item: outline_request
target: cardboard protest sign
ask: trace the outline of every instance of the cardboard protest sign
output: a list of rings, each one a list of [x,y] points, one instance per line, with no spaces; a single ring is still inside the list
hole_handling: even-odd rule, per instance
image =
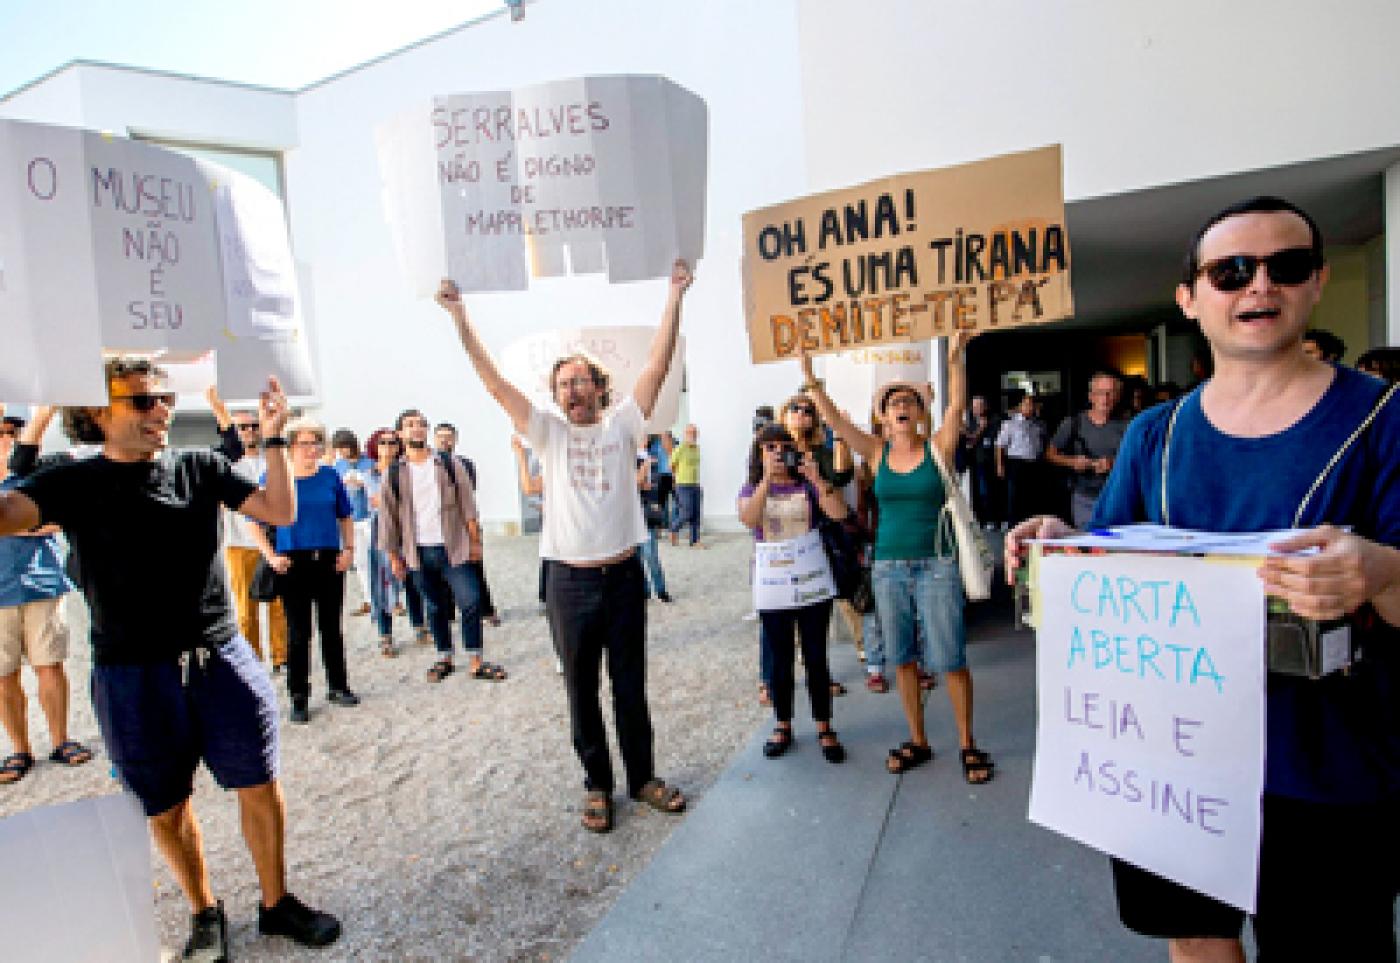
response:
[[[868,427],[877,389],[893,381],[903,381],[923,386],[931,382],[933,352],[939,349],[929,342],[916,343],[884,345],[846,352],[826,358],[823,373],[826,392],[839,409],[845,410],[854,422]]]
[[[506,347],[499,356],[502,374],[530,398],[538,408],[555,406],[549,380],[554,363],[560,358],[581,351],[591,356],[609,372],[612,404],[616,404],[631,393],[637,378],[648,357],[657,329],[637,326],[611,326],[548,331],[517,340]],[[669,430],[678,419],[685,350],[685,337],[678,335],[672,364],[661,387],[647,427],[656,432]]]
[[[580,77],[506,91],[445,95],[390,120],[376,129],[385,210],[392,240],[411,288],[422,297],[430,295],[444,275],[452,278],[463,291],[525,290],[531,278],[605,272],[612,283],[667,276],[676,256],[695,262],[703,253],[707,158],[707,108],[699,97],[661,76]]]
[[[0,902],[10,923],[5,938],[6,960],[42,960],[48,963],[144,963],[161,958],[155,919],[150,842],[144,814],[134,796],[118,793],[61,805],[36,807],[0,820],[0,862],[10,870],[0,875]]]
[[[1063,205],[1060,148],[1054,146],[939,170],[899,175],[754,211],[744,215],[743,285],[751,358],[756,364],[795,356],[800,346],[815,355],[880,344],[929,340],[957,330],[995,329],[1071,316],[1070,257]]]
[[[1117,553],[1101,555],[1046,554],[1038,560],[1039,618],[1037,649],[1038,730],[1029,818],[1039,824],[1245,910],[1254,910],[1264,766],[1265,602],[1262,586],[1252,565],[1210,559]]]
[[[141,352],[174,362],[191,361],[215,349],[221,390],[229,400],[252,398],[270,373],[279,375],[290,393],[314,393],[297,304],[295,273],[280,201],[255,181],[227,169],[149,144],[106,135],[36,124],[0,120],[0,317],[8,337],[0,360],[0,398],[48,403],[101,404],[107,399],[101,376],[101,351]]]

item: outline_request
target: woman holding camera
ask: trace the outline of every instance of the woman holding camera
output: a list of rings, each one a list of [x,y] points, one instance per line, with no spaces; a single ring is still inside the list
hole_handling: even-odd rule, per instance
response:
[[[915,623],[922,627],[928,670],[945,674],[960,740],[963,776],[970,785],[990,781],[995,768],[989,755],[976,747],[973,732],[973,686],[965,655],[964,594],[957,559],[956,538],[945,512],[944,471],[934,461],[939,458],[945,467],[953,465],[965,406],[964,350],[970,335],[962,331],[948,338],[948,404],[939,430],[926,438],[924,428],[928,404],[917,386],[894,381],[878,393],[877,404],[886,439],[861,431],[838,411],[814,373],[809,355],[800,359],[807,389],[824,418],[855,452],[876,467],[873,491],[879,507],[872,572],[877,610],[887,652],[896,667],[896,681],[911,738],[888,753],[887,769],[896,775],[930,761],[934,755],[926,735],[918,671],[920,652]]]
[[[772,425],[761,430],[754,441],[748,482],[739,493],[739,517],[760,542],[785,541],[803,536],[817,527],[822,516],[839,521],[849,511],[840,492],[822,477],[814,459],[797,451],[792,435],[783,427]],[[808,694],[822,752],[827,761],[837,764],[845,759],[845,751],[831,726],[832,700],[826,645],[832,602],[829,598],[793,608],[759,610],[762,632],[772,652],[771,696],[776,722],[774,733],[764,746],[765,756],[776,759],[794,744],[792,721],[795,682],[793,669],[794,635],[799,640],[806,667]]]

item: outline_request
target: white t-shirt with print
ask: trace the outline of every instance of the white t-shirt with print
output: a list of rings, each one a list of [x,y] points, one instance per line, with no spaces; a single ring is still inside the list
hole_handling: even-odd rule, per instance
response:
[[[544,487],[543,527],[540,548],[542,558],[567,562],[591,562],[618,556],[648,539],[636,482],[635,452],[645,437],[644,417],[634,399],[629,396],[602,416],[597,425],[574,426],[556,412],[532,408],[528,437],[541,462]]]
[[[441,494],[437,474],[437,457],[430,452],[430,457],[418,463],[406,461],[411,484],[411,493],[415,532],[415,544],[419,546],[440,546],[446,544],[442,528],[442,515]]]

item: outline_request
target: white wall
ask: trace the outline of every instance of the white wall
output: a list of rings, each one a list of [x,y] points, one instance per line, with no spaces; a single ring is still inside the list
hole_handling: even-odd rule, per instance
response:
[[[0,105],[0,118],[77,127],[83,127],[80,67],[69,67],[59,71],[11,96]]]
[[[1054,142],[1064,143],[1066,199],[1074,200],[1400,144],[1400,114],[1392,104],[1400,85],[1400,4],[1392,0],[1342,0],[1328,4],[1277,0],[1178,0],[1172,3],[1005,0],[965,3],[900,0],[855,5],[842,0],[802,0],[799,15],[809,172],[813,189],[822,190],[905,170],[932,168]]]
[[[586,4],[549,0],[531,6],[523,24],[494,19],[304,92],[297,99],[300,146],[286,157],[296,256],[311,263],[326,419],[363,431],[389,423],[401,407],[417,405],[433,420],[454,421],[462,432],[461,451],[477,461],[482,482],[481,507],[488,524],[519,518],[507,419],[482,389],[442,312],[429,302],[411,299],[400,280],[380,206],[373,136],[374,125],[436,93],[494,90],[589,73],[661,73],[703,96],[710,109],[710,162],[706,254],[685,305],[683,331],[687,337],[691,416],[700,429],[708,516],[730,516],[744,469],[752,407],[784,398],[800,378],[795,365],[753,367],[748,363],[739,279],[741,213],[779,197],[806,193],[794,0],[714,0],[701,4],[661,4],[636,0],[594,0]],[[664,280],[612,286],[596,276],[536,281],[528,292],[472,296],[467,305],[492,350],[533,331],[587,324],[656,324],[665,298]]]

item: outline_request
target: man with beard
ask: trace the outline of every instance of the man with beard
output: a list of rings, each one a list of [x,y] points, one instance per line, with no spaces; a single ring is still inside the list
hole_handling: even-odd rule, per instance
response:
[[[582,825],[592,833],[612,830],[614,777],[599,700],[600,664],[606,648],[617,734],[630,796],[668,814],[683,811],[686,801],[680,791],[655,778],[651,726],[645,691],[645,584],[636,546],[648,538],[635,481],[635,454],[646,438],[646,424],[672,360],[678,332],[682,299],[693,278],[688,264],[675,261],[662,320],[631,394],[612,408],[608,374],[596,361],[581,352],[560,358],[553,365],[549,384],[562,415],[534,407],[524,394],[504,379],[476,332],[454,283],[444,279],[436,299],[452,318],[466,353],[483,383],[542,459],[545,494],[541,555],[547,560],[546,607],[555,649],[563,663],[574,747],[585,772],[586,799]]]

